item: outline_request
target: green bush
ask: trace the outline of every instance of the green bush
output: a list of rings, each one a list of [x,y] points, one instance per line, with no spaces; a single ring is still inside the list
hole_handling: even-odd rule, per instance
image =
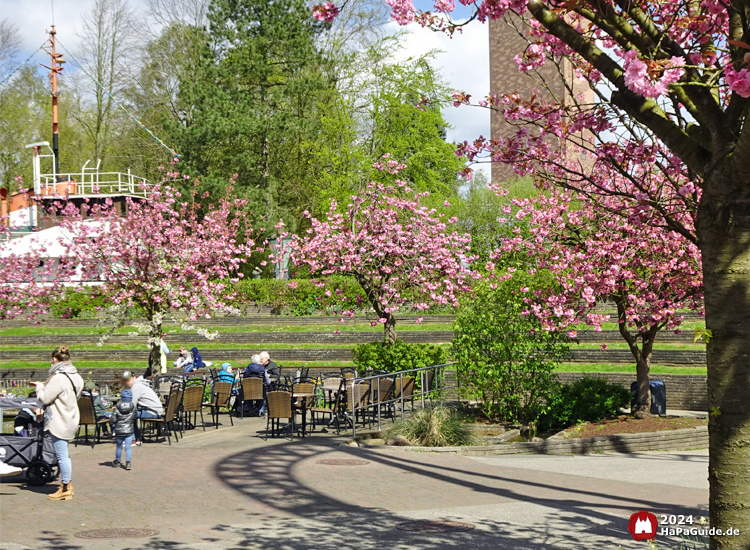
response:
[[[551,281],[543,272],[533,275],[517,272],[510,279],[493,286],[487,283],[478,284],[472,295],[464,297],[454,326],[453,353],[462,397],[477,401],[486,417],[492,421],[536,422],[557,385],[553,367],[568,354],[567,337],[559,333],[544,330],[540,321],[535,315],[528,313],[528,300],[534,296],[533,290],[549,287]]]
[[[463,446],[475,444],[477,439],[467,428],[455,411],[441,404],[437,404],[416,411],[403,421],[384,431],[383,438],[388,439],[396,435],[401,435],[414,445],[430,447]]]
[[[617,384],[610,383],[604,378],[585,377],[570,384],[563,385],[551,398],[546,411],[540,419],[540,428],[546,431],[558,431],[581,422],[596,422],[610,416],[616,415],[619,408],[626,407],[630,401],[630,392],[625,388]]]
[[[309,279],[296,279],[292,281],[269,279],[244,279],[230,286],[230,291],[237,294],[233,302],[237,307],[249,302],[270,307],[277,313],[297,316],[312,315],[317,311],[332,312],[339,312],[343,310],[360,310],[368,305],[359,284],[352,277],[332,276],[319,281],[325,286],[318,286]]]
[[[398,339],[394,345],[380,342],[356,345],[353,351],[354,361],[358,371],[373,370],[380,370],[391,372],[414,369],[447,363],[447,351],[443,348],[430,344],[408,344]]]
[[[53,314],[60,317],[67,318],[90,318],[95,317],[97,311],[106,307],[108,301],[97,287],[85,287],[77,288],[71,287],[65,291],[61,297],[51,304],[50,308]]]

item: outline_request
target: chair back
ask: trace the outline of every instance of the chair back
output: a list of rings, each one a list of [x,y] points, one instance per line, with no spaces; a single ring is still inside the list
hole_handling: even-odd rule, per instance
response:
[[[305,403],[306,408],[310,408],[314,406],[315,398],[314,399],[315,389],[315,382],[302,382],[294,385],[293,390],[294,393],[306,393],[313,394],[313,397],[306,398]]]
[[[426,392],[432,390],[432,387],[435,374],[435,370],[429,370],[425,372],[425,388],[422,389],[423,392]]]
[[[394,397],[399,400],[402,396],[407,399],[412,397],[414,389],[414,377],[400,377],[395,380],[394,389]]]
[[[356,406],[360,408],[369,404],[371,386],[368,384],[354,384],[354,386],[347,384],[347,411],[352,412]]]
[[[394,387],[394,381],[390,378],[383,378],[378,380],[378,385],[372,388],[372,392],[371,399],[373,403],[386,402],[391,399]]]
[[[89,396],[81,396],[77,401],[80,417],[79,424],[84,425],[91,425],[96,424],[96,420],[94,406],[93,397]]]
[[[292,401],[292,396],[290,392],[284,391],[272,391],[267,393],[268,413],[268,418],[293,418],[291,399]]]
[[[201,409],[203,401],[205,383],[201,384],[193,384],[189,386],[184,390],[183,401],[183,412],[199,412]]]
[[[172,391],[171,391],[167,399],[167,405],[166,410],[164,415],[164,419],[166,422],[170,422],[174,420],[176,413],[181,402],[182,392],[179,388],[176,388]]]
[[[246,377],[242,379],[243,400],[263,400],[263,390],[264,382],[262,377]]]
[[[228,406],[230,401],[233,384],[229,382],[215,382],[213,386],[213,399],[212,403],[216,406]]]
[[[351,379],[355,378],[357,373],[356,373],[355,369],[354,369],[350,367],[342,367],[340,370],[343,377],[348,380]]]

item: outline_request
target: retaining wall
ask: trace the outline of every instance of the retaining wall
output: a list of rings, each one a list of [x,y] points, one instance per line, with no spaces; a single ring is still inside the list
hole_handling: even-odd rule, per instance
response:
[[[708,448],[708,430],[706,425],[694,428],[635,434],[625,434],[561,440],[547,440],[540,442],[527,442],[480,446],[454,447],[391,447],[362,445],[370,450],[387,451],[399,450],[458,454],[470,456],[487,456],[525,454],[587,454],[604,452],[619,453],[635,453],[649,451],[673,451]]]

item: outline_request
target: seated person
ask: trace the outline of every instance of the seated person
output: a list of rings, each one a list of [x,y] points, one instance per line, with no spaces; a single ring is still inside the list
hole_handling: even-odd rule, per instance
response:
[[[262,351],[259,355],[261,363],[264,367],[269,376],[279,379],[281,375],[281,367],[274,362],[274,361],[270,359],[270,354],[266,351]]]
[[[251,358],[251,363],[244,369],[243,373],[243,377],[249,377],[253,376],[262,377],[264,380],[264,386],[270,386],[270,378],[263,365],[262,366],[260,355],[255,354]]]
[[[200,354],[197,347],[193,347],[190,351],[190,354],[192,358],[192,363],[186,364],[183,368],[183,373],[187,374],[195,370],[202,369],[205,367],[204,363]]]
[[[221,370],[218,375],[218,382],[225,382],[234,383],[236,378],[232,371],[232,367],[230,363],[226,362],[221,365]]]
[[[95,416],[97,421],[104,419],[108,419],[111,415],[111,413],[106,411],[100,393],[97,389],[95,383],[91,381],[87,381],[84,385],[84,388],[81,395],[86,397],[90,397],[93,399]]]
[[[262,365],[260,356],[256,354],[251,357],[251,363],[247,366],[243,372],[243,377],[257,377],[263,379],[264,390],[264,394],[271,382],[270,377]],[[246,414],[253,416],[262,416],[264,413],[265,401],[245,401],[243,395],[243,407],[245,407]]]
[[[157,419],[161,417],[164,412],[162,404],[158,396],[153,390],[147,381],[142,377],[136,378],[130,371],[125,371],[121,376],[121,382],[125,389],[131,390],[132,396],[132,403],[138,409],[137,418],[142,419]],[[141,433],[138,425],[136,423],[135,430],[135,442],[138,447],[141,443]]]
[[[193,362],[193,358],[191,353],[187,351],[185,347],[181,346],[179,350],[179,355],[177,360],[173,363],[175,367],[183,369],[183,372],[190,364],[191,366]]]

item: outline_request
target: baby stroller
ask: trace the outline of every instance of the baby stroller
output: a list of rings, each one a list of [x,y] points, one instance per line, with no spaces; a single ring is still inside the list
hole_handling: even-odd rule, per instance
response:
[[[5,434],[0,435],[0,460],[9,465],[26,469],[26,477],[29,484],[35,486],[41,486],[53,480],[57,474],[57,461],[49,434],[40,429],[34,437],[21,437]],[[34,398],[0,398],[0,408],[5,409],[44,408],[44,405]]]

